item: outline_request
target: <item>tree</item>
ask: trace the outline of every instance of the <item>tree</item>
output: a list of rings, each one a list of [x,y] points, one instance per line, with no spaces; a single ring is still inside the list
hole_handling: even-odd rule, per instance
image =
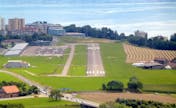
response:
[[[39,93],[39,89],[35,86],[30,86],[29,91],[28,89],[28,94],[33,94],[31,93],[38,94]]]
[[[124,86],[122,82],[118,81],[111,81],[107,83],[106,90],[113,91],[118,91],[122,92],[124,88]]]
[[[106,90],[106,85],[104,84],[102,84],[102,90]]]
[[[102,104],[98,107],[101,108],[132,108],[130,107],[129,107],[123,104],[121,104],[114,102],[110,102]]]
[[[55,101],[60,100],[62,96],[61,92],[59,91],[61,90],[52,90],[50,93],[49,98]]]
[[[136,77],[132,77],[129,79],[128,86],[129,91],[134,92],[140,92],[142,90],[143,86],[143,85]]]
[[[172,36],[171,34],[171,38],[170,41],[176,42],[176,34],[175,32]]]

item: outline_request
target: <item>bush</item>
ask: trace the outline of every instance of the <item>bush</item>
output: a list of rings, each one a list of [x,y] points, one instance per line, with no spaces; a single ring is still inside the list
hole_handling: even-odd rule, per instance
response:
[[[118,91],[122,92],[124,88],[124,86],[122,82],[118,81],[111,81],[106,84],[108,85],[103,84],[102,87],[103,90],[112,91]]]
[[[0,108],[24,108],[24,105],[22,104],[0,104]]]
[[[120,104],[113,102],[110,102],[102,104],[98,107],[101,108],[132,108],[128,106],[127,106],[124,104]]]
[[[124,105],[129,106],[133,108],[176,108],[176,104],[164,104],[159,102],[149,101],[138,100],[128,99],[117,99],[116,102],[120,104],[126,104]]]
[[[128,86],[128,90],[132,92],[142,92],[141,89],[142,91],[143,85],[136,77],[132,77],[129,79]]]

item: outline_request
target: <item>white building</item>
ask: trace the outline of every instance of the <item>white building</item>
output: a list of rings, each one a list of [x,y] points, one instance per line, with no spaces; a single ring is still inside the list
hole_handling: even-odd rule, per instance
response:
[[[48,28],[48,34],[58,36],[64,36],[65,35],[65,31],[61,25],[49,25]]]
[[[146,32],[137,30],[136,32],[135,30],[135,36],[146,38],[148,37],[148,34]]]

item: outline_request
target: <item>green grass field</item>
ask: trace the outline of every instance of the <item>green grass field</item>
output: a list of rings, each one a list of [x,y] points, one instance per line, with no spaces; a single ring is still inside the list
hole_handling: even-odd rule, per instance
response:
[[[19,71],[24,70],[22,71],[26,70],[33,73],[38,75],[45,74],[57,73],[61,73],[61,72],[68,56],[69,55],[65,55],[62,57],[48,57],[34,56],[30,57],[26,56],[25,58],[25,56],[15,57],[8,57],[0,56],[0,62],[1,68],[3,68],[2,65],[6,63],[7,63],[8,60],[22,60],[27,62],[31,64],[31,67],[30,68],[16,69],[9,69],[12,71]]]
[[[143,83],[144,85],[144,89],[149,90],[171,91],[176,91],[176,71],[174,70],[145,70],[138,68],[134,67],[130,64],[126,64],[125,61],[126,57],[125,53],[123,49],[122,43],[101,43],[100,45],[101,49],[101,53],[105,70],[106,72],[106,77],[94,78],[96,77],[55,77],[39,76],[41,77],[36,76],[32,76],[24,72],[24,69],[16,72],[30,79],[40,83],[47,86],[55,88],[69,88],[73,91],[85,91],[96,90],[100,90],[101,88],[102,83],[106,83],[111,80],[117,80],[122,81],[126,85],[128,81],[131,76],[135,76],[140,79]],[[44,69],[40,68],[41,69],[39,73],[49,67],[50,70],[53,70],[52,66],[50,69],[50,66],[51,62],[49,61],[48,63],[46,62],[48,58],[40,58],[43,60],[47,59],[44,63],[36,61],[36,65],[43,65]],[[79,64],[86,61],[79,61],[82,60],[81,57],[75,56],[79,59],[73,60],[73,64]],[[69,74],[76,75],[81,75],[82,73],[83,72],[78,73],[77,71],[73,71],[74,69],[72,66]],[[1,57],[0,60],[5,61],[4,60],[4,57]],[[81,49],[78,49],[82,51],[86,49],[80,48]],[[0,64],[4,64],[1,61],[0,62]],[[54,63],[57,60],[53,60]],[[76,67],[76,70],[80,70],[79,68],[77,69]],[[50,71],[51,74],[54,71]]]
[[[11,104],[15,103],[16,104],[23,104],[25,108],[80,108],[79,104],[74,103],[65,101],[51,101],[47,98],[29,98],[31,99],[26,99],[12,100],[4,101],[0,101],[0,104],[9,104],[7,103]]]
[[[69,75],[76,76],[85,76],[86,71],[87,57],[87,46],[85,45],[77,45],[75,48],[75,52],[74,57],[72,61],[71,66],[69,70]]]
[[[3,81],[20,81],[20,80],[12,76],[5,73],[1,73],[0,71],[0,82]]]

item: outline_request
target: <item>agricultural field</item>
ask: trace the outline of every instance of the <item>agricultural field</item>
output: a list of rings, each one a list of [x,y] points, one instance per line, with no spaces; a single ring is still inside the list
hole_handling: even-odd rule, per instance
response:
[[[85,76],[86,72],[87,58],[87,46],[85,45],[76,45],[75,48],[74,58],[73,58],[70,69],[69,70],[69,75],[74,76]]]
[[[127,44],[123,44],[124,49],[127,56],[126,61],[128,63],[132,63],[140,61],[151,61],[155,59],[153,58],[165,58],[169,60],[171,60],[175,58],[176,56],[176,51],[160,50],[156,50],[147,48],[143,48],[134,46]]]
[[[60,100],[62,101],[51,101],[47,98],[28,98],[30,99],[26,99],[12,100],[0,101],[0,104],[9,104],[7,103],[11,104],[15,103],[16,104],[23,104],[25,108],[80,108],[79,104],[74,103],[65,101]]]

